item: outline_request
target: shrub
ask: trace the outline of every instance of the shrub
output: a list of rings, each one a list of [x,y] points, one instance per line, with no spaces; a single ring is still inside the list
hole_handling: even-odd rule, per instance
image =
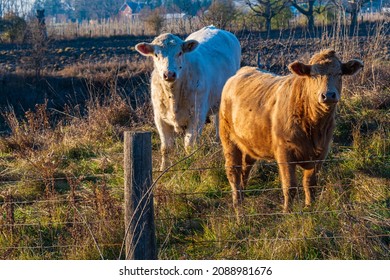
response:
[[[31,51],[30,55],[25,58],[25,62],[27,63],[24,65],[30,69],[34,70],[37,81],[40,79],[42,71],[45,68],[47,51],[48,49],[49,41],[45,30],[37,18],[34,18],[29,21],[27,33],[28,34],[27,39],[28,42],[31,46]]]
[[[152,29],[152,30],[156,35],[159,34],[162,29],[164,25],[165,20],[164,15],[164,11],[162,8],[158,8],[153,10],[152,11],[148,9],[144,9],[143,12],[145,20],[145,22],[148,28]]]
[[[1,35],[1,39],[8,42],[13,43],[21,43],[23,42],[26,29],[27,25],[26,21],[22,18],[11,12],[7,14],[3,17],[2,24],[1,24],[3,32]]]
[[[212,24],[219,28],[224,29],[236,18],[238,12],[234,5],[234,2],[231,0],[227,0],[229,1],[214,1],[208,10],[204,15],[202,20],[205,24],[209,25]]]

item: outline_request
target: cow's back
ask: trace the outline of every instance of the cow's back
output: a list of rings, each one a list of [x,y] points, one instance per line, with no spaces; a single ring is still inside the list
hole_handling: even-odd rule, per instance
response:
[[[220,111],[221,125],[226,125],[225,129],[229,131],[234,142],[239,146],[241,150],[255,158],[273,158],[273,144],[272,139],[273,127],[278,126],[285,121],[280,119],[280,116],[286,114],[286,104],[282,104],[285,99],[283,95],[284,92],[280,92],[280,86],[289,82],[283,77],[259,71],[253,67],[244,67],[228,80],[223,90]]]
[[[239,69],[241,56],[241,49],[240,44],[237,38],[231,33],[227,31],[219,29],[213,26],[209,26],[201,29],[189,35],[185,40],[197,40],[200,44],[195,53],[197,52],[209,59],[215,57],[223,63],[228,62],[230,66],[231,64],[233,69],[227,69],[229,73],[235,73]],[[217,64],[208,63],[211,68],[219,68],[221,67]]]
[[[193,65],[197,65],[196,69],[199,69],[199,75],[201,75],[203,80],[206,80],[209,86],[210,96],[210,106],[214,106],[219,103],[222,90],[225,83],[228,78],[234,75],[240,66],[241,54],[241,48],[238,39],[230,32],[218,29],[213,26],[209,26],[203,28],[196,32],[190,34],[186,40],[193,39],[199,42],[198,48],[192,53],[188,54]]]

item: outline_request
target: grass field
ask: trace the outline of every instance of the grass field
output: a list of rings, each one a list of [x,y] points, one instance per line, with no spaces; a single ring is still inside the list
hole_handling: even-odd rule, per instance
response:
[[[343,59],[359,58],[365,62],[365,69],[355,77],[345,79],[343,95],[338,108],[337,125],[330,154],[321,172],[316,201],[311,209],[304,209],[303,191],[299,190],[290,213],[284,215],[281,210],[282,194],[276,165],[272,162],[259,162],[253,170],[246,193],[245,210],[247,214],[243,223],[237,224],[232,206],[230,189],[225,173],[221,145],[213,142],[215,133],[212,124],[207,124],[196,153],[162,176],[155,190],[155,217],[159,259],[390,259],[390,67],[388,26],[377,25],[375,31],[364,37],[348,37],[337,34],[324,34],[316,39],[292,37],[266,40],[261,39],[255,34],[238,33],[243,50],[243,65],[260,65],[266,69],[281,74],[287,73],[287,65],[296,59],[306,60],[319,49],[334,48]],[[24,95],[29,94],[24,84],[40,93],[39,102],[25,101],[32,108],[23,111],[18,106],[2,108],[3,126],[8,132],[0,136],[0,259],[123,259],[124,255],[120,253],[124,235],[123,184],[123,130],[151,131],[153,135],[153,165],[156,170],[159,166],[159,141],[148,97],[151,62],[139,57],[133,50],[131,45],[123,46],[123,53],[98,47],[90,51],[87,41],[83,46],[56,48],[57,55],[66,57],[66,62],[54,67],[55,56],[50,56],[41,81],[37,82],[29,71],[19,68],[10,73],[2,69],[3,83],[1,89],[8,92],[8,96],[20,89]],[[56,107],[52,96],[71,97],[77,87],[84,98],[79,104],[75,98]],[[179,141],[173,159],[185,158],[183,144]],[[92,59],[79,60],[79,48]],[[161,174],[155,171],[154,178]],[[133,43],[141,39],[132,38]]]

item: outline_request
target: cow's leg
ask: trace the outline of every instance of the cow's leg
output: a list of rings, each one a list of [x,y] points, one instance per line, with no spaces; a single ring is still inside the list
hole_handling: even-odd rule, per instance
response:
[[[190,153],[196,142],[197,136],[196,138],[196,133],[192,130],[194,129],[188,129],[185,133],[184,143],[185,151],[188,153],[186,154]]]
[[[238,147],[232,142],[231,142],[224,145],[225,167],[226,172],[229,182],[232,189],[232,194],[233,206],[235,210],[238,221],[243,213],[242,209],[242,205],[244,198],[242,176],[243,169],[242,168],[242,154]]]
[[[317,173],[322,165],[316,164],[314,168],[310,169],[304,170],[303,177],[303,186],[305,194],[305,207],[309,207],[314,199],[315,199],[315,189],[317,185]]]
[[[160,137],[161,145],[160,150],[162,158],[161,160],[160,171],[161,171],[165,170],[168,166],[169,162],[168,158],[168,154],[173,150],[174,144],[174,128],[166,123],[162,120],[156,116],[155,120],[156,126]]]
[[[197,116],[188,126],[185,133],[184,145],[187,153],[191,152],[192,149],[195,145],[201,133],[205,123],[207,115],[208,114],[204,113]]]
[[[219,114],[217,113],[213,115],[213,119],[215,127],[216,133],[216,143],[219,143],[220,142],[219,131]]]
[[[279,171],[282,184],[284,199],[283,212],[289,212],[290,202],[294,197],[297,190],[296,167],[296,164],[290,163],[292,161],[287,156],[285,152],[276,154],[276,158],[278,165]]]
[[[257,161],[254,159],[247,154],[243,154],[242,159],[243,164],[242,169],[242,175],[241,179],[242,189],[246,189],[245,188],[248,182],[250,172],[253,166],[253,164]]]
[[[233,207],[234,207],[237,216],[237,220],[240,221],[240,217],[242,216],[242,204],[244,197],[243,191],[242,175],[242,153],[235,143],[230,139],[229,134],[222,126],[221,128],[221,142],[223,147],[223,151],[225,159],[225,168],[228,180],[232,190]]]

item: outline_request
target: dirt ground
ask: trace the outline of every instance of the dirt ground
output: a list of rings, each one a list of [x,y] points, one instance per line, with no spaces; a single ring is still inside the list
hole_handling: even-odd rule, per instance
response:
[[[60,41],[48,40],[48,50],[44,62],[44,66],[47,71],[60,71],[69,65],[75,64],[102,63],[115,59],[121,60],[132,59],[136,53],[133,47],[138,43],[144,41],[151,42],[153,37],[118,36],[107,38],[81,38],[73,40]],[[281,64],[271,61],[269,53],[273,56],[277,56],[277,62],[281,58],[285,60],[290,60],[307,52],[316,51],[315,47],[322,41],[328,41],[332,36],[333,31],[330,27],[329,30],[320,30],[316,36],[312,38],[310,34],[301,29],[279,31],[273,30],[268,40],[266,34],[263,32],[240,31],[235,33],[241,42],[243,50],[243,65],[253,64],[253,61],[259,62],[265,67],[271,67],[275,64]],[[27,45],[5,44],[0,44],[0,74],[5,71],[11,73],[17,71],[17,68],[26,68],[25,60],[32,55],[31,46]],[[362,42],[373,39],[376,28],[375,23],[361,25],[358,38]],[[390,26],[384,24],[382,33],[390,37]],[[390,40],[388,40],[388,44],[383,48],[389,59]],[[184,39],[187,35],[178,35]],[[259,60],[257,56],[261,56]]]

